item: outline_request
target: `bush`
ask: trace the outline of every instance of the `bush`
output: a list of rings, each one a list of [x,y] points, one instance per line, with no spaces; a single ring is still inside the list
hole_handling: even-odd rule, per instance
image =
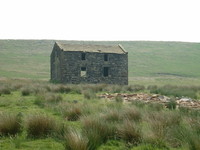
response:
[[[51,134],[55,131],[56,127],[55,120],[54,120],[48,116],[40,114],[36,114],[38,115],[33,115],[28,117],[26,121],[26,127],[27,133],[29,137],[44,137]]]
[[[21,131],[21,122],[20,117],[17,116],[13,114],[1,113],[0,116],[0,136],[2,136],[15,135]]]
[[[65,148],[68,150],[88,150],[87,145],[88,147],[88,139],[85,137],[78,131],[74,129],[72,129],[68,131],[65,135]]]

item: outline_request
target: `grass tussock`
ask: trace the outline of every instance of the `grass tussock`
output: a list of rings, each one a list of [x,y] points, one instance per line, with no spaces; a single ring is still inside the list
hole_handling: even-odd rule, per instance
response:
[[[14,114],[6,113],[0,113],[0,136],[16,135],[16,134],[20,133],[21,129],[21,121],[20,117]]]
[[[81,121],[82,121],[83,125],[83,131],[84,135],[88,138],[89,141],[88,142],[89,149],[95,149],[103,143],[104,143],[109,139],[115,138],[114,137],[116,132],[116,128],[113,125],[106,122],[102,119],[103,120],[99,120],[98,118],[91,117],[85,116],[87,117],[83,117]]]
[[[44,107],[45,105],[52,104],[56,104],[63,101],[63,99],[61,95],[52,93],[41,93],[37,95],[35,99],[34,104],[35,104],[39,106]]]
[[[26,127],[27,133],[29,137],[37,138],[40,137],[44,137],[48,135],[53,134],[54,130],[55,132],[56,126],[56,121],[52,118],[46,115],[38,114],[37,115],[33,115],[28,117],[26,121]]]
[[[80,107],[71,107],[73,108],[69,108],[69,109],[65,111],[65,118],[69,121],[75,121],[79,120],[80,116],[81,118],[82,112],[82,111]]]
[[[87,137],[86,137],[79,131],[74,129],[70,129],[65,135],[65,149],[68,150],[88,150],[88,141]]]
[[[9,87],[3,86],[4,87],[0,87],[0,94],[4,94],[8,95],[11,94],[11,89]]]
[[[142,118],[142,116],[138,109],[135,107],[130,107],[126,108],[123,112],[123,118],[130,120],[132,120],[136,122],[140,121]]]
[[[31,90],[27,88],[23,88],[22,90],[21,88],[21,92],[22,96],[26,96],[30,95],[32,91]]]
[[[138,145],[141,141],[142,139],[142,135],[140,130],[138,126],[133,122],[129,120],[125,120],[122,125],[119,126],[117,130],[118,136],[122,139],[128,143],[130,143],[134,145]]]

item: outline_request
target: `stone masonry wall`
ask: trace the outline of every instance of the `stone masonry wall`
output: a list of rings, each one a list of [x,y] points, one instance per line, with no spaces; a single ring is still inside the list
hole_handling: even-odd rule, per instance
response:
[[[61,62],[62,65],[61,70],[61,82],[64,83],[71,83],[75,84],[82,83],[97,83],[118,84],[128,84],[128,55],[126,54],[108,54],[108,61],[104,61],[104,53],[94,53],[86,52],[86,60],[81,60],[81,52],[74,52],[64,51],[62,57],[63,55]],[[81,67],[86,67],[86,77],[82,77],[80,76],[81,72]],[[104,77],[103,72],[103,68],[105,67],[109,67],[109,72],[107,77]]]

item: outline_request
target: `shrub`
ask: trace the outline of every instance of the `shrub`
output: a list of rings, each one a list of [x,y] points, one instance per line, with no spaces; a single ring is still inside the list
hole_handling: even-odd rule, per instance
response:
[[[56,127],[55,120],[54,120],[48,116],[40,114],[36,114],[38,115],[33,115],[28,117],[26,121],[26,127],[27,133],[29,137],[44,137],[51,134],[55,131]]]
[[[21,122],[20,117],[17,116],[13,114],[1,113],[0,116],[0,136],[15,135],[21,131]]]
[[[65,135],[65,148],[68,150],[85,150],[89,149],[87,147],[88,143],[88,139],[85,137],[78,131],[74,129],[72,129],[68,131]]]
[[[117,130],[118,134],[119,137],[128,143],[130,143],[134,145],[136,145],[140,143],[142,138],[140,130],[136,125],[136,124],[132,122],[129,120],[125,120],[121,126],[119,126]]]

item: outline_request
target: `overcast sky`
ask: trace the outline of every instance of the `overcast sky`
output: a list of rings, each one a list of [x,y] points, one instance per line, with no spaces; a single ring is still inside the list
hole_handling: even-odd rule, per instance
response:
[[[53,39],[60,40],[58,39],[67,40],[145,40],[156,41],[177,41],[200,42],[200,0],[0,0],[0,39]]]

